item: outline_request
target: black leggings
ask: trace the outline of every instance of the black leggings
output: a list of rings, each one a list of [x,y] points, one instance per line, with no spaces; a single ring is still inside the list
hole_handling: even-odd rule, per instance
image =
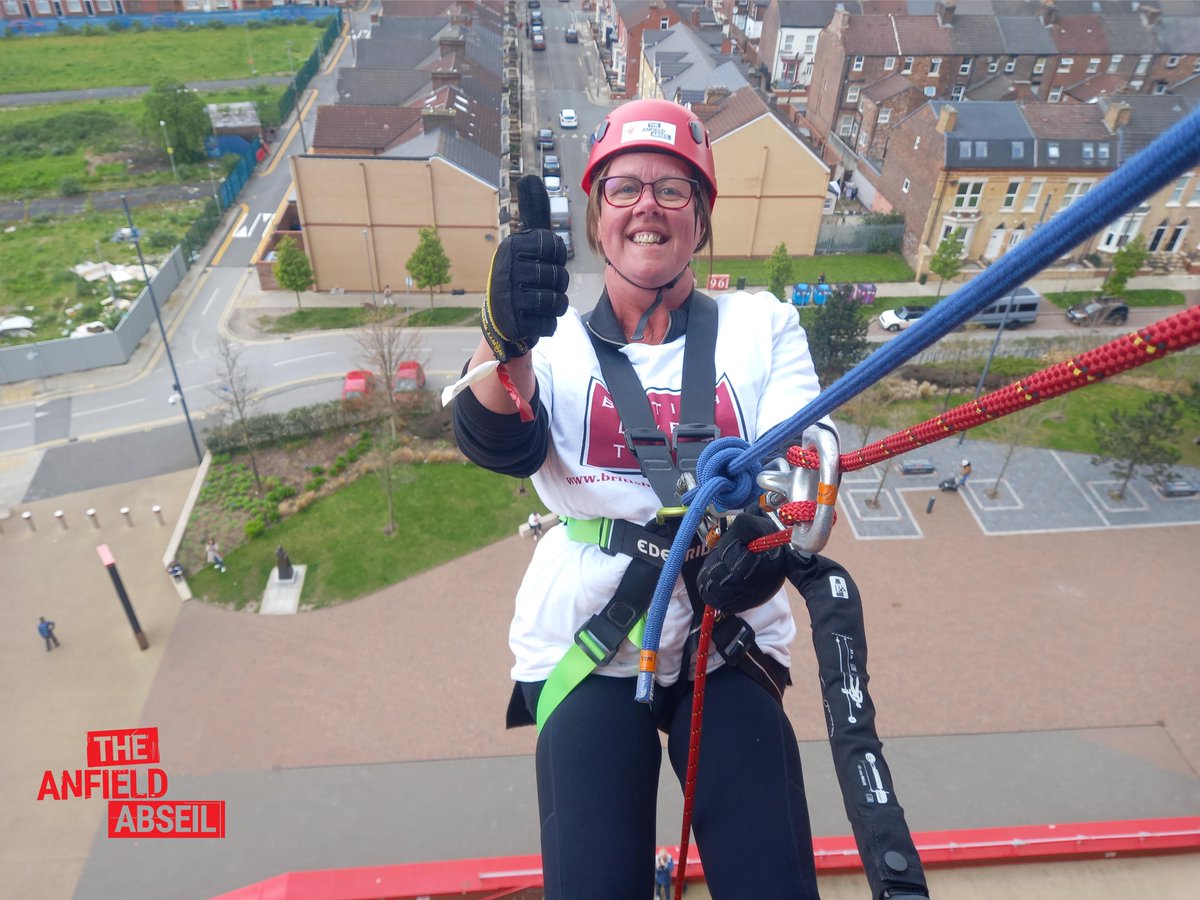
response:
[[[655,817],[661,745],[652,708],[634,700],[634,679],[591,675],[555,709],[538,737],[536,759],[546,900],[640,900],[654,892]],[[809,822],[796,737],[781,705],[745,674],[727,665],[708,676],[693,823],[709,889],[716,899],[753,897],[757,900],[807,900],[818,897]],[[664,720],[671,763],[682,785],[686,770],[691,711],[690,685],[666,689]]]

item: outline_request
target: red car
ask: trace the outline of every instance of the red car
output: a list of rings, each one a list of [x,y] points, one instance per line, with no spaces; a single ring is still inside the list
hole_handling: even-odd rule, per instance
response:
[[[342,394],[342,402],[361,402],[375,390],[375,378],[371,372],[363,370],[352,370],[345,375],[343,383]]]
[[[426,375],[420,363],[415,361],[403,361],[398,364],[395,375],[394,390],[398,392],[419,390],[424,388],[426,384]]]

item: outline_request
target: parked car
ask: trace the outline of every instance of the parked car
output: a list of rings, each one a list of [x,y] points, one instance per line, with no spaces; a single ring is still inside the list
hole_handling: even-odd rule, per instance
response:
[[[536,141],[538,148],[544,150],[553,150],[555,145],[554,135],[551,129],[545,128],[538,130]]]
[[[547,193],[551,196],[562,196],[564,190],[560,176],[543,176],[543,182]]]
[[[342,390],[342,401],[348,403],[356,403],[363,402],[375,390],[375,378],[371,372],[364,370],[352,370],[345,375]]]
[[[579,43],[579,37],[578,30],[574,27],[568,27],[565,31],[565,43]]]
[[[908,327],[919,318],[929,311],[929,306],[911,305],[883,311],[878,318],[880,326],[890,332],[896,332]]]
[[[528,8],[531,10],[536,10],[541,8],[540,0],[528,0]]]
[[[556,230],[553,232],[562,239],[565,246],[568,259],[572,259],[575,254],[573,244],[572,233],[568,230]]]
[[[543,158],[542,169],[543,178],[550,177],[557,177],[561,178],[562,173],[560,160],[558,156],[553,154],[548,154]]]
[[[542,25],[543,19],[540,9],[532,9],[529,15],[530,17],[530,21],[531,31],[534,25]]]
[[[560,121],[560,126],[565,129],[573,129],[578,127],[578,121],[576,111],[571,108],[565,108],[560,111],[559,117]]]
[[[544,25],[539,21],[534,21],[530,27],[530,34],[535,37],[540,36],[544,37]]]
[[[1065,313],[1066,318],[1071,324],[1080,325],[1122,325],[1126,323],[1129,313],[1128,304],[1116,298],[1106,297],[1101,297],[1090,302],[1071,306]]]
[[[394,390],[398,392],[419,390],[424,388],[426,384],[426,376],[421,364],[416,361],[401,361],[398,365],[395,373]]]
[[[544,51],[546,48],[546,44],[544,34],[540,33],[534,33],[531,38],[531,46],[534,51]]]
[[[1021,286],[1011,293],[994,301],[970,319],[969,324],[1008,329],[1013,329],[1036,322],[1041,302],[1041,295],[1029,287]]]

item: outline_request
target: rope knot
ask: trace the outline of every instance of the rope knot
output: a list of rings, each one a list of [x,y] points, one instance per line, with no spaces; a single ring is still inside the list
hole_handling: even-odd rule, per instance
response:
[[[758,490],[756,482],[757,466],[754,471],[742,471],[736,474],[731,474],[731,466],[750,445],[746,440],[734,437],[722,437],[711,442],[702,452],[697,461],[697,479],[700,486],[713,481],[715,492],[712,496],[713,502],[722,509],[736,509],[750,505]]]

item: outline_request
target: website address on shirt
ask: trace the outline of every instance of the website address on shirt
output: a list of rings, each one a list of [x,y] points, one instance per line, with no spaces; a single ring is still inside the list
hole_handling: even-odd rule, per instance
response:
[[[594,475],[593,474],[574,476],[568,476],[565,478],[567,485],[577,485],[590,484],[613,481],[642,486],[646,483],[644,480],[615,475],[603,471],[602,473]]]

